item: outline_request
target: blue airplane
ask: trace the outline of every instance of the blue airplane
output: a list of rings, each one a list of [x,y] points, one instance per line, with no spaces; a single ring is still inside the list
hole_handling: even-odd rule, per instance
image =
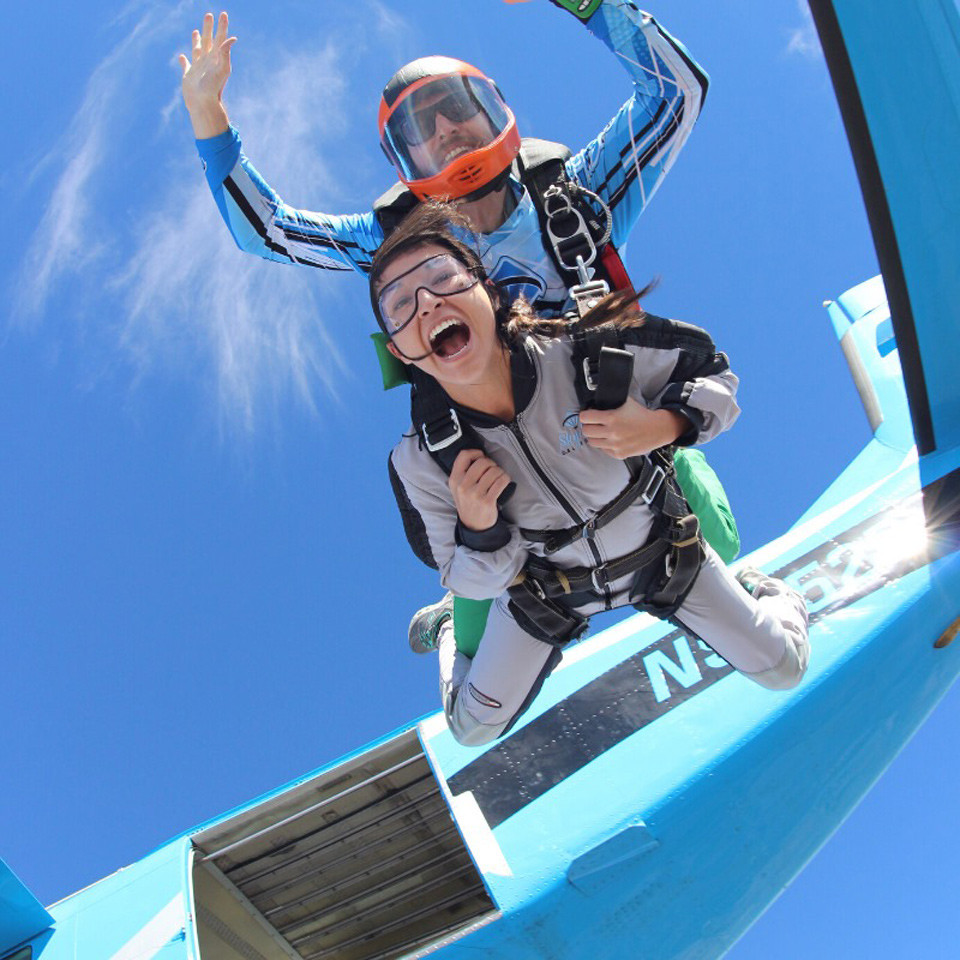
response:
[[[960,301],[960,182],[953,173],[960,146],[960,10],[954,0],[811,0],[861,181],[883,274],[829,302],[827,308],[874,433],[866,447],[788,532],[747,558],[802,590],[810,607],[814,658],[806,680],[795,690],[776,695],[752,685],[707,648],[660,622],[638,614],[572,649],[513,733],[481,751],[457,746],[440,715],[427,716],[315,772],[170,840],[150,855],[47,909],[0,863],[0,960],[368,960],[441,954],[445,958],[714,958],[728,950],[842,822],[929,713],[960,671],[960,538],[960,396],[952,305]],[[916,96],[906,98],[899,78],[907,70]]]

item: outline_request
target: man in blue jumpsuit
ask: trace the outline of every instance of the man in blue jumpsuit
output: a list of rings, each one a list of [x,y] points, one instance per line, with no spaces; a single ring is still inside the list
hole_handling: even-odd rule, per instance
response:
[[[570,307],[568,287],[547,250],[534,202],[518,176],[515,161],[521,143],[514,118],[492,81],[470,65],[441,57],[427,57],[401,68],[386,86],[380,108],[381,143],[405,187],[417,197],[455,198],[478,233],[480,255],[489,275],[516,296],[524,295],[541,314],[557,315]],[[616,57],[631,79],[632,93],[599,135],[565,162],[566,175],[610,211],[610,243],[620,248],[689,137],[704,100],[709,79],[681,45],[630,0],[551,0],[576,16]],[[243,152],[239,133],[229,122],[221,97],[231,69],[227,14],[221,13],[214,32],[213,14],[206,14],[201,31],[194,31],[191,57],[180,56],[183,92],[208,181],[219,209],[239,248],[271,260],[333,270],[368,272],[372,255],[384,239],[384,229],[374,212],[336,215],[300,210],[287,205],[259,174]],[[590,443],[614,457],[631,456],[645,421],[635,400],[615,411],[582,411],[583,433]],[[446,608],[437,604],[426,634],[435,635],[436,618],[446,617]]]

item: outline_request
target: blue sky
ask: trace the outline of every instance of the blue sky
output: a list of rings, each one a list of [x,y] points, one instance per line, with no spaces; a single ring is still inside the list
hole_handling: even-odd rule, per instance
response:
[[[2,38],[6,94],[0,125],[6,150],[1,172],[4,320],[0,342],[0,636],[6,732],[1,755],[0,855],[48,903],[139,857],[171,836],[436,708],[436,664],[408,653],[405,634],[410,611],[437,596],[434,577],[409,554],[386,480],[385,455],[406,422],[406,397],[379,389],[364,282],[260,261],[236,251],[209,197],[180,98],[176,58],[205,9],[194,2],[63,5],[41,0],[11,11]],[[833,92],[805,6],[794,0],[674,0],[652,11],[709,70],[713,83],[699,126],[628,246],[627,265],[635,279],[662,278],[649,308],[708,327],[742,378],[743,417],[708,453],[729,491],[747,550],[782,532],[867,441],[867,426],[821,303],[878,271]],[[524,132],[580,146],[597,133],[628,93],[624,74],[598,42],[544,0],[514,6],[490,0],[237,1],[229,10],[238,42],[226,102],[252,159],[282,196],[299,206],[332,212],[363,210],[392,180],[374,137],[378,92],[395,67],[421,54],[443,52],[478,64],[497,79]],[[948,871],[958,852],[955,728],[960,702],[952,693],[839,833],[730,955],[735,958],[948,956],[954,908]]]

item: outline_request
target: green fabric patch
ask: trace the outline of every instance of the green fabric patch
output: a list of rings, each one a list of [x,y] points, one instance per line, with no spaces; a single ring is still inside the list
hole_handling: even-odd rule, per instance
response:
[[[388,390],[404,384],[409,384],[409,376],[406,365],[393,355],[388,349],[389,337],[380,331],[370,335],[375,347],[380,368],[384,390]]]
[[[674,458],[677,481],[693,512],[697,516],[704,538],[726,564],[737,558],[740,548],[740,538],[727,496],[720,480],[699,449],[679,448],[675,451]]]
[[[571,12],[580,19],[585,21],[589,19],[602,4],[602,0],[552,0],[556,5]]]
[[[486,626],[489,609],[493,601],[487,600],[478,601],[454,596],[453,614],[455,637],[457,650],[471,658],[475,656]]]

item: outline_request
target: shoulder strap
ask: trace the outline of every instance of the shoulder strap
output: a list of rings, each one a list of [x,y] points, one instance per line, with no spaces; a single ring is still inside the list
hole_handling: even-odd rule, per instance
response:
[[[418,201],[415,195],[401,183],[397,182],[374,202],[372,209],[385,237],[389,236],[396,228],[404,217],[408,213],[417,205]]]
[[[538,217],[543,245],[561,276],[571,288],[582,281],[576,266],[578,255],[592,268],[594,277],[604,280],[614,289],[624,287],[625,275],[621,263],[619,273],[611,262],[610,253],[620,262],[615,250],[609,242],[609,231],[612,223],[610,211],[595,194],[591,194],[568,176],[565,164],[571,153],[565,145],[526,137],[522,142],[518,162],[520,180],[529,192]],[[599,210],[588,199],[588,195],[594,197]]]
[[[570,149],[562,144],[536,138],[522,138],[518,161],[521,180],[530,191],[536,205],[537,200],[548,187],[559,179],[566,179],[565,163],[572,155]]]
[[[454,462],[461,451],[469,449],[484,451],[483,442],[476,430],[468,423],[461,420],[445,393],[435,380],[411,366],[411,418],[421,444],[445,474],[450,475]],[[512,482],[501,495],[498,502],[502,507],[517,488]]]
[[[633,354],[623,348],[623,331],[609,324],[584,330],[576,323],[571,328],[572,349],[571,358],[574,368],[574,383],[581,409],[589,407],[596,409],[615,409],[623,404],[628,396],[633,373]]]

